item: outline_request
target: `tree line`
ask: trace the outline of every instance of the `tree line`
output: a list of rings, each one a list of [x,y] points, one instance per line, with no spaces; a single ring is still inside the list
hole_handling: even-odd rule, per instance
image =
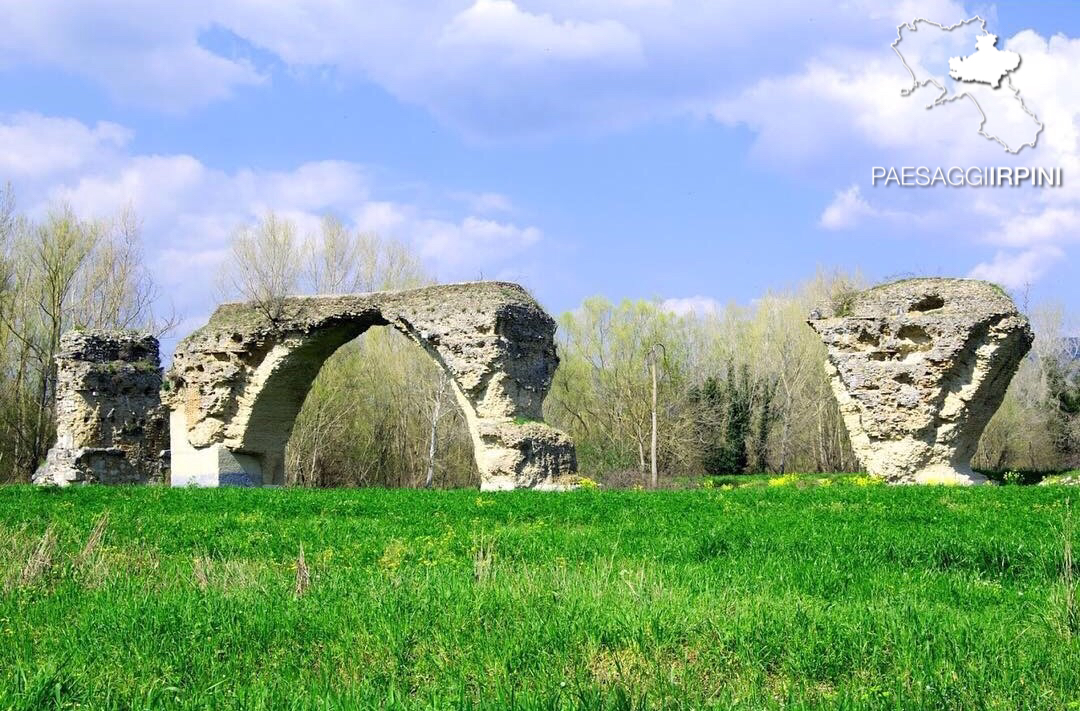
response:
[[[826,348],[805,322],[811,310],[825,303],[838,303],[870,285],[857,275],[822,272],[793,289],[768,293],[747,306],[732,303],[703,314],[675,315],[659,300],[631,300],[615,304],[598,296],[559,318],[559,350],[562,361],[545,408],[549,420],[568,431],[576,442],[583,472],[614,483],[654,485],[656,469],[672,478],[725,474],[858,471],[858,467],[824,367]],[[1001,407],[984,432],[973,465],[986,470],[1060,470],[1080,467],[1080,340],[1071,336],[1077,326],[1062,306],[1049,304],[1026,309],[1036,335],[1031,354],[1023,360]],[[655,451],[650,445],[654,435],[660,442]]]
[[[675,313],[659,299],[615,302],[596,296],[558,318],[559,365],[545,408],[545,419],[574,437],[582,475],[616,486],[660,486],[717,474],[857,471],[858,467],[824,369],[825,348],[804,321],[814,307],[868,286],[860,276],[821,272],[793,289],[768,293],[748,305],[728,304],[705,313]],[[19,213],[10,187],[0,191],[0,479],[25,482],[43,459],[54,437],[55,357],[61,333],[72,328],[139,328],[159,335],[174,327],[177,318],[154,312],[160,295],[144,260],[138,217],[128,208],[106,219],[80,219],[68,205],[56,204],[35,220]],[[288,483],[303,486],[466,486],[478,483],[467,427],[445,375],[421,348],[391,328],[374,328],[335,352],[320,371],[298,417],[286,452]],[[219,278],[219,298],[254,300],[270,320],[281,317],[286,295],[348,293],[408,288],[435,282],[409,245],[352,229],[331,216],[306,233],[294,221],[270,211],[259,220],[237,228]],[[1080,467],[1080,346],[1070,314],[1058,304],[1026,308],[1037,337],[981,441],[974,465],[989,469],[1049,470]]]

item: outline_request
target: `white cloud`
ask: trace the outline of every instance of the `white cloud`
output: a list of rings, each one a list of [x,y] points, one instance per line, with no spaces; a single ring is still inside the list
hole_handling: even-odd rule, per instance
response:
[[[265,208],[283,204],[292,205],[301,210],[321,210],[327,206],[365,202],[369,195],[369,183],[366,173],[362,167],[356,164],[342,161],[327,160],[304,164],[293,171],[261,173],[245,173],[246,188],[266,202]]]
[[[508,256],[521,251],[539,242],[542,237],[541,231],[534,227],[521,227],[514,224],[470,216],[458,223],[441,220],[425,220],[420,225],[420,233],[417,238],[421,255],[432,261],[458,269],[478,269],[497,264]]]
[[[1001,227],[992,237],[995,243],[1017,247],[1043,245],[1056,242],[1075,242],[1080,235],[1080,211],[1075,207],[1047,207],[1033,214],[1023,214],[1003,219]]]
[[[927,111],[924,106],[938,93],[930,86],[907,98],[899,92],[910,77],[892,53],[869,52],[845,57],[834,65],[813,60],[800,73],[763,79],[739,95],[717,102],[710,114],[723,123],[748,125],[756,134],[753,151],[756,158],[781,170],[817,177],[834,172],[846,172],[855,159],[865,165],[867,176],[874,153],[902,153],[909,161],[975,147],[980,148],[987,142],[976,134],[980,119],[977,108],[968,102]]]
[[[288,68],[326,68],[337,78],[375,82],[399,98],[422,106],[468,134],[483,138],[614,127],[701,110],[748,87],[765,74],[782,75],[802,65],[809,53],[827,54],[835,48],[879,47],[900,21],[916,16],[960,17],[965,13],[958,4],[944,0],[896,3],[891,0],[830,1],[774,0],[768,3],[703,2],[688,0],[403,0],[390,3],[345,3],[323,0],[270,3],[253,0],[164,4],[125,0],[85,0],[74,5],[57,0],[0,0],[0,13],[7,25],[0,37],[0,67],[26,64],[49,65],[90,78],[125,101],[176,110],[227,98],[241,88],[268,83],[278,60]]]
[[[214,183],[220,184],[226,180],[225,175],[216,175],[195,158],[186,155],[156,156],[135,155],[115,158],[106,165],[88,163],[74,176],[46,176],[53,178],[47,194],[50,199],[68,201],[77,212],[86,215],[99,215],[113,213],[129,203],[137,206],[144,218],[153,221],[161,220],[174,213],[177,205],[184,205],[207,199],[210,185]]]
[[[0,67],[30,63],[50,66],[92,79],[105,87],[113,96],[124,102],[151,106],[169,111],[180,111],[229,97],[238,87],[262,84],[268,79],[243,58],[227,58],[212,52],[200,44],[200,35],[214,25],[213,17],[201,3],[178,3],[164,6],[139,0],[104,0],[70,3],[59,0],[0,0],[0,15],[5,19],[0,38]]]
[[[643,60],[639,37],[618,22],[609,20],[595,22],[557,21],[549,14],[532,14],[521,9],[511,0],[477,0],[472,5],[453,18],[443,31],[440,40],[447,49],[486,55],[491,52],[498,52],[503,62],[514,64],[593,61],[617,64],[639,64]]]
[[[990,263],[980,263],[968,274],[970,278],[981,279],[997,283],[1010,289],[1022,288],[1039,280],[1052,266],[1066,256],[1060,247],[1049,245],[1019,252],[998,252]]]
[[[709,297],[697,295],[697,296],[664,299],[660,305],[662,309],[680,316],[694,315],[700,317],[719,313],[723,308],[719,301]]]
[[[76,170],[90,162],[99,162],[127,145],[131,138],[131,132],[115,123],[102,122],[89,126],[72,119],[46,117],[28,113],[19,113],[6,117],[0,114],[0,173],[13,179],[32,179],[51,174]]]
[[[352,220],[360,229],[378,234],[397,234],[403,230],[410,220],[403,207],[395,203],[386,201],[370,201],[364,203],[351,213]]]
[[[752,158],[804,181],[841,188],[820,215],[821,228],[842,229],[885,222],[917,227],[920,234],[978,241],[1023,253],[1038,245],[1066,246],[1080,202],[1080,181],[1050,191],[937,190],[913,195],[906,190],[850,192],[852,183],[865,187],[871,165],[1015,165],[1017,160],[1062,167],[1067,176],[1080,171],[1080,85],[1073,80],[1080,57],[1080,40],[1025,31],[998,43],[1024,60],[1011,76],[1027,104],[1046,125],[1037,148],[1016,158],[976,133],[981,116],[967,100],[925,111],[935,89],[900,96],[912,80],[889,46],[898,24],[922,16],[949,23],[973,15],[960,3],[943,0],[735,3],[682,0],[410,0],[380,4],[306,0],[281,4],[249,0],[163,5],[132,0],[86,0],[73,6],[58,0],[0,0],[6,31],[0,34],[0,68],[49,65],[92,79],[123,100],[173,110],[202,105],[269,81],[272,67],[319,68],[340,81],[372,81],[403,101],[417,104],[470,136],[491,139],[565,131],[603,130],[676,115],[707,115],[726,125],[747,125],[755,134]],[[53,181],[75,200],[113,200],[131,189],[148,212],[168,212],[169,195],[218,206],[198,224],[205,232],[261,206],[283,201],[311,214],[332,205],[363,223],[406,232],[425,230],[427,253],[455,261],[464,245],[496,243],[495,232],[511,246],[528,247],[531,227],[489,218],[510,213],[497,199],[472,203],[467,213],[436,217],[374,196],[361,166],[310,165],[305,180],[286,172],[220,173],[188,156],[131,156],[125,130],[109,123],[88,126],[75,122],[51,126],[64,134],[41,140],[41,151],[15,133],[0,137],[0,166],[19,179],[64,173]],[[3,129],[19,132],[18,122],[6,120]],[[270,56],[264,67],[249,56]],[[995,32],[994,13],[984,15]]]
[[[926,223],[927,219],[932,217],[933,213],[916,214],[895,209],[885,209],[870,204],[863,196],[861,189],[858,185],[852,185],[848,189],[837,192],[833,200],[824,210],[819,220],[819,227],[830,230],[846,230],[855,228],[869,221],[882,220],[901,225],[921,225]]]
[[[977,132],[982,118],[973,103],[965,99],[926,109],[939,92],[929,85],[906,97],[900,92],[911,85],[911,77],[884,41],[877,49],[852,49],[819,55],[797,71],[760,78],[752,87],[714,104],[711,114],[723,123],[748,125],[755,133],[752,157],[762,164],[806,182],[845,185],[824,208],[818,225],[833,230],[876,225],[923,239],[959,240],[1004,248],[993,260],[978,265],[970,272],[1013,285],[1042,277],[1065,258],[1080,229],[1080,185],[1066,177],[1080,171],[1080,87],[1072,79],[1080,59],[1080,40],[1058,35],[1047,39],[1028,29],[998,43],[1022,56],[1022,65],[1009,76],[1028,107],[1045,125],[1036,147],[1013,156]],[[874,166],[1034,166],[1063,169],[1066,185],[1056,188],[876,188],[870,191],[870,169]],[[941,51],[944,61],[935,63],[913,33],[905,35],[905,55],[923,76],[922,64],[934,65],[944,76],[951,47]],[[1030,120],[1015,103],[1013,113],[994,112],[995,130],[1011,137],[1030,130]],[[944,22],[969,15],[927,15]]]
[[[215,21],[293,66],[329,64],[348,76],[361,76],[379,84],[398,97],[420,105],[468,135],[484,139],[623,127],[658,118],[699,113],[717,100],[752,84],[762,73],[789,70],[801,65],[809,53],[847,44],[862,48],[878,45],[910,11],[962,15],[960,5],[945,0],[899,3],[883,0],[836,3],[829,0],[772,0],[767,3],[702,2],[695,0],[451,0],[436,3],[405,0],[372,8],[310,1],[272,6],[250,1],[228,3],[228,9],[215,14]]]
[[[459,193],[455,196],[470,206],[473,211],[481,214],[502,213],[514,212],[513,202],[507,196],[493,192],[484,192],[482,193]]]
[[[853,186],[848,189],[837,193],[835,198],[826,208],[820,217],[820,226],[832,230],[848,229],[855,226],[864,218],[877,216],[879,212],[870,206],[862,196],[859,186]]]
[[[540,229],[465,213],[451,219],[423,204],[378,199],[378,189],[363,166],[346,161],[315,161],[287,170],[218,170],[189,155],[142,155],[129,152],[130,131],[108,123],[90,127],[76,121],[25,114],[0,120],[0,138],[18,134],[23,146],[48,146],[50,141],[70,139],[71,157],[62,154],[39,156],[14,184],[21,208],[39,215],[51,201],[63,200],[84,216],[107,216],[130,204],[142,220],[147,256],[157,279],[183,316],[208,312],[215,299],[216,276],[229,251],[230,237],[238,225],[254,220],[270,208],[295,221],[302,232],[316,229],[323,213],[339,214],[358,228],[411,243],[437,276],[449,280],[470,279],[480,273],[508,272],[543,238]],[[0,171],[24,165],[35,153],[0,152]],[[445,201],[456,203],[451,194]]]

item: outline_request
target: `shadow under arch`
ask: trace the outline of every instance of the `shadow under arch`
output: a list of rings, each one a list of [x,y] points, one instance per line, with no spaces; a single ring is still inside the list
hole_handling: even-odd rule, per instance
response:
[[[562,488],[573,484],[576,461],[573,445],[564,434],[542,423],[542,405],[558,362],[555,350],[553,321],[521,286],[503,282],[473,282],[391,292],[335,296],[290,297],[281,304],[280,317],[271,320],[257,303],[233,303],[221,305],[207,324],[179,344],[166,379],[165,405],[169,406],[173,485],[279,485],[284,483],[284,454],[295,420],[322,365],[339,348],[374,326],[391,326],[421,346],[446,373],[467,424],[483,489]]]

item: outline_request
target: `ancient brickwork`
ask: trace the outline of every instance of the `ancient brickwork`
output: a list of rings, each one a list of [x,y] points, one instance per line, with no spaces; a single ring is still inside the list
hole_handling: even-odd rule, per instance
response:
[[[168,479],[168,432],[166,411],[159,402],[162,380],[157,339],[136,331],[71,331],[62,336],[56,360],[57,370],[56,415],[57,439],[46,460],[33,477],[34,483],[63,485],[88,482],[112,484],[163,483]]]
[[[273,486],[284,483],[284,449],[305,397],[322,364],[338,348],[373,326],[393,326],[421,346],[449,376],[470,431],[483,489],[564,488],[575,482],[576,460],[574,446],[565,434],[542,422],[542,406],[558,362],[554,341],[555,323],[521,286],[498,281],[434,286],[404,291],[334,296],[289,297],[272,310],[255,303],[223,304],[206,325],[178,344],[166,382],[165,403],[171,408],[172,484]]]
[[[1001,403],[1012,376],[1034,340],[1028,321],[1000,288],[987,282],[959,279],[911,279],[876,287],[823,307],[811,314],[809,324],[825,342],[828,354],[826,366],[856,455],[866,471],[895,483],[981,483],[986,479],[971,469],[970,463],[984,428]]]

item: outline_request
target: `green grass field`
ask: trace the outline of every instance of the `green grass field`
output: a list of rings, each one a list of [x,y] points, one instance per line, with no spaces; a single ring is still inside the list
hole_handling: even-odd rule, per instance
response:
[[[835,484],[804,489],[788,485],[668,492],[481,493],[392,490],[173,490],[157,488],[1,489],[0,708],[813,708],[1080,709],[1080,621],[1064,561],[1069,487],[897,488]],[[297,556],[302,543],[311,584],[297,597]],[[100,545],[86,545],[104,513],[109,516]]]

